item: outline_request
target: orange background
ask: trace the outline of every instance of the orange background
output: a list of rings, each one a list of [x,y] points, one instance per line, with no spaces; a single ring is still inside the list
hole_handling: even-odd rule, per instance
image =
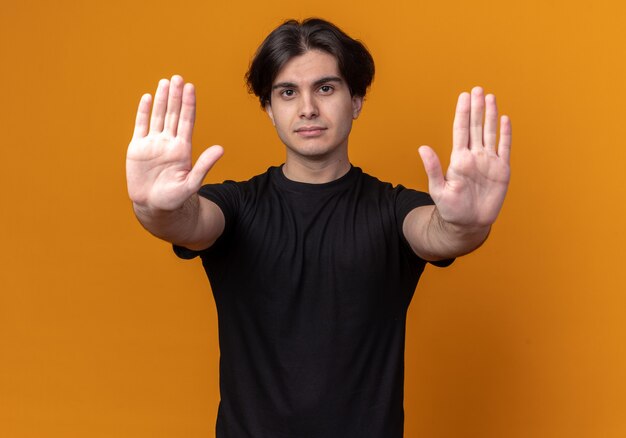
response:
[[[216,312],[200,262],[178,261],[167,244],[148,235],[134,219],[125,189],[124,160],[139,96],[154,89],[159,78],[178,73],[197,86],[199,107],[194,143],[196,157],[205,146],[222,143],[227,152],[206,181],[247,178],[283,161],[283,148],[255,98],[246,94],[243,76],[261,38],[287,17],[324,16],[367,44],[377,63],[377,77],[351,138],[351,161],[377,177],[419,189],[428,187],[416,147],[429,143],[445,158],[450,150],[453,109],[458,93],[479,84],[497,95],[501,110],[513,118],[513,179],[504,209],[486,246],[447,269],[428,268],[413,300],[408,321],[406,375],[406,437],[594,437],[626,437],[626,284],[624,223],[626,192],[624,127],[626,20],[624,1],[585,2],[533,0],[522,2],[469,1],[313,2],[104,1],[5,1],[0,12],[1,86],[1,226],[4,248],[0,256],[0,437],[213,437],[218,395]]]

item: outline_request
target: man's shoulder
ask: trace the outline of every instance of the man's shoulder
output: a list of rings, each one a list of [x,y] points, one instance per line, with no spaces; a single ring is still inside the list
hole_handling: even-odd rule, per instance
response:
[[[392,193],[396,193],[407,190],[414,192],[419,192],[419,191],[408,188],[402,184],[390,182],[373,175],[369,174],[365,172],[360,168],[356,168],[360,173],[359,177],[363,184],[371,188],[375,188],[387,192]]]
[[[370,184],[382,187],[388,187],[392,188],[395,186],[390,182],[386,181],[376,176],[370,174],[366,172],[359,168],[357,168],[360,172],[360,176],[363,180],[364,181]]]
[[[248,179],[236,180],[238,179],[227,179],[220,183],[210,183],[202,186],[201,191],[208,191],[224,189],[226,190],[230,189],[245,190],[264,185],[272,179],[272,175],[276,172],[277,166],[271,166],[264,172],[253,176]]]
[[[433,204],[432,197],[426,192],[410,188],[398,183],[393,183],[388,181],[382,180],[375,176],[366,173],[359,169],[361,173],[361,180],[366,192],[371,193],[373,192],[378,193],[398,205],[402,206],[402,210]]]

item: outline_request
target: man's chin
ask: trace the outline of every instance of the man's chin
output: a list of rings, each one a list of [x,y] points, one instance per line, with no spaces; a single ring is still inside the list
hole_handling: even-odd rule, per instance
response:
[[[288,147],[288,156],[305,158],[305,159],[317,161],[327,160],[338,152],[336,149],[325,147],[308,146],[306,147]]]
[[[285,143],[289,155],[294,155],[313,160],[320,160],[327,159],[337,154],[337,156],[347,154],[347,146],[339,145],[330,145],[327,143],[316,141],[301,141],[299,142],[294,142],[290,144]]]

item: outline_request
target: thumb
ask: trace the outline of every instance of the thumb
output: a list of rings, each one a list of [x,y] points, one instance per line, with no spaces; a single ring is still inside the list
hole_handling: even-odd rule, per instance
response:
[[[432,194],[441,190],[445,184],[445,181],[438,156],[430,146],[421,146],[418,151],[422,160],[429,182],[429,192]]]
[[[214,145],[205,150],[200,156],[191,170],[188,175],[188,184],[192,187],[194,192],[198,190],[202,184],[203,181],[209,171],[217,161],[223,155],[224,151],[222,147],[218,145]]]

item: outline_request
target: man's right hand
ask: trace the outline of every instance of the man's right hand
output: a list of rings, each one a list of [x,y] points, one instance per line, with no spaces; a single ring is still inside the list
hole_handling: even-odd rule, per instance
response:
[[[195,117],[195,90],[191,83],[184,84],[182,77],[176,75],[169,81],[163,78],[158,85],[151,114],[152,95],[148,94],[143,95],[139,104],[133,137],[128,147],[126,164],[128,193],[136,208],[149,211],[173,211],[179,209],[192,196],[196,194],[209,170],[223,154],[222,146],[212,146],[202,153],[193,167],[191,142]]]

